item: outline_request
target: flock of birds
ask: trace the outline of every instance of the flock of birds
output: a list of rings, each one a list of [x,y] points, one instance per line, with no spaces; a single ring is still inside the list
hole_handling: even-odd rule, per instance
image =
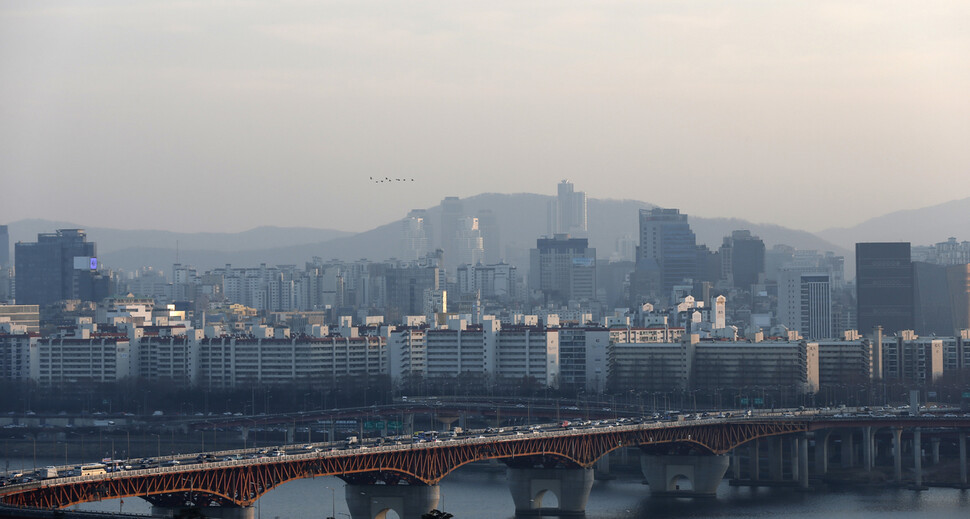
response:
[[[379,178],[381,177],[376,178],[371,176],[369,177],[371,182],[376,184],[377,183],[381,183],[404,182],[413,182],[415,178],[391,178],[387,177]]]

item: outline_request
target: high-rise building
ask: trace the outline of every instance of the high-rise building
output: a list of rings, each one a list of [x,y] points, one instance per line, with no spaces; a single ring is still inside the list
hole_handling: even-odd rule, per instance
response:
[[[501,233],[497,218],[492,210],[488,209],[480,209],[477,215],[480,230],[482,235],[485,254],[485,262],[491,264],[499,263],[504,257],[501,240]]]
[[[398,322],[403,315],[423,315],[425,310],[426,290],[436,291],[440,289],[438,267],[412,266],[402,266],[387,269],[385,275],[387,306],[387,316],[389,322]]]
[[[560,234],[569,234],[575,236],[586,236],[588,232],[587,209],[587,198],[585,192],[574,190],[574,184],[564,179],[558,186],[557,199],[550,204],[548,219],[548,231],[549,235]]]
[[[637,266],[638,274],[642,271],[656,269],[659,275],[659,286],[653,287],[654,291],[665,297],[670,294],[673,286],[683,284],[684,280],[696,278],[697,271],[697,261],[698,255],[695,235],[689,227],[687,214],[682,214],[676,209],[652,208],[640,210],[640,245],[637,250]]]
[[[17,243],[15,256],[16,294],[17,304],[31,304],[46,305],[65,299],[97,300],[109,294],[100,294],[96,281],[99,266],[96,251],[96,243],[86,241],[86,235],[83,229],[62,229],[52,233],[39,234],[37,243]]]
[[[551,238],[541,238],[537,240],[537,247],[531,250],[529,281],[531,289],[541,291],[546,302],[566,303],[571,300],[578,301],[595,299],[596,293],[596,249],[588,247],[588,240],[584,238],[571,238],[566,234],[558,234]]]
[[[721,271],[721,278],[731,281],[733,286],[741,289],[750,290],[751,285],[758,284],[764,282],[765,266],[765,244],[759,237],[753,236],[749,230],[738,230],[732,232],[731,237],[725,237],[720,249]]]
[[[9,233],[7,225],[0,225],[0,268],[4,267],[10,264],[10,259],[9,255],[10,251],[9,246]]]
[[[829,269],[822,267],[808,267],[802,268],[792,267],[781,270],[778,288],[778,322],[791,330],[795,330],[808,339],[822,339],[831,338],[835,335],[832,326],[832,275]]]
[[[440,228],[440,247],[444,252],[444,267],[447,272],[454,273],[457,266],[459,264],[456,255],[458,248],[458,233],[460,226],[460,221],[463,215],[463,205],[461,201],[458,197],[447,197],[441,201]]]
[[[856,273],[858,316],[858,325],[861,332],[868,334],[877,326],[882,326],[885,331],[891,332],[914,329],[914,289],[913,270],[910,253],[910,242],[898,242],[894,243],[856,243]]]
[[[914,300],[914,329],[917,334],[926,335],[949,336],[960,330],[970,328],[970,264],[942,265],[919,262],[913,262]]]
[[[430,243],[426,215],[424,210],[412,210],[402,222],[402,236],[401,259],[407,261],[411,261],[419,259],[425,256],[430,250]]]
[[[479,226],[478,219],[473,217],[464,217],[459,220],[459,225],[456,234],[456,249],[454,254],[457,260],[457,265],[475,265],[483,262],[485,258],[484,241]]]

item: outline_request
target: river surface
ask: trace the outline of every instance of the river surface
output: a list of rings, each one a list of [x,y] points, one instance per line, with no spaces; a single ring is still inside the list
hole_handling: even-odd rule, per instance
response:
[[[771,488],[749,489],[721,484],[716,498],[698,499],[649,498],[649,488],[636,477],[620,475],[617,479],[595,482],[589,496],[586,519],[642,519],[693,518],[744,519],[783,517],[830,519],[876,519],[899,518],[964,519],[970,516],[970,491],[936,488],[921,492],[889,488],[800,492],[790,489]],[[481,466],[469,466],[457,470],[442,481],[438,508],[453,514],[456,519],[510,519],[515,517],[514,508],[503,471]],[[257,519],[288,518],[324,518],[330,516],[332,508],[338,518],[349,517],[343,498],[343,481],[331,476],[289,482],[267,493],[257,504]],[[150,513],[150,504],[138,498],[79,504],[77,509],[137,513]],[[29,469],[34,461],[11,460],[10,469],[23,465]],[[332,503],[330,487],[334,489],[336,500]],[[38,466],[49,464],[48,460],[38,460]],[[550,519],[556,516],[543,514]],[[397,516],[389,513],[389,519]]]

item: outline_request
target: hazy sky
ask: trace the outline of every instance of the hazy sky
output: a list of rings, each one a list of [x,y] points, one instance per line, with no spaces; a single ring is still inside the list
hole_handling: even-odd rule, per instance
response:
[[[362,230],[402,217],[409,208],[435,206],[444,196],[499,192],[555,193],[555,183],[567,177],[593,198],[635,198],[700,216],[730,216],[812,230],[970,196],[970,2],[678,1],[665,2],[485,1],[70,1],[4,0],[0,9],[0,223],[34,217],[69,220],[83,225],[180,230],[237,231],[260,225],[306,226]],[[406,184],[371,184],[369,176],[416,178]]]

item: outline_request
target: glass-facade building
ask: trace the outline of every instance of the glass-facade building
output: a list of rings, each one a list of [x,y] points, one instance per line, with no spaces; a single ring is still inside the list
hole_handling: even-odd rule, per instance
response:
[[[882,242],[878,243],[856,243],[856,270],[858,325],[861,333],[869,333],[877,326],[881,326],[888,333],[914,329],[914,281],[910,242]]]
[[[93,300],[94,278],[98,268],[96,261],[96,243],[86,242],[86,235],[83,229],[62,229],[52,233],[39,234],[37,243],[17,243],[15,247],[16,303],[21,304],[48,305],[61,300],[72,299]]]

